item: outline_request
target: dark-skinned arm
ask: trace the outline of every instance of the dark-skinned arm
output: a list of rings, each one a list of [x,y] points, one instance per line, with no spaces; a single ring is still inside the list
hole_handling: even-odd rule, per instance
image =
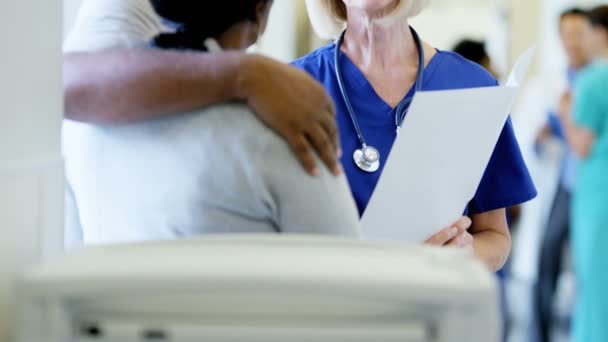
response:
[[[259,55],[249,55],[239,52],[225,52],[214,54],[190,53],[141,49],[122,49],[97,52],[65,53],[64,58],[64,81],[65,115],[68,119],[95,124],[108,125],[132,123],[199,109],[206,106],[231,101],[242,101],[248,104],[258,115],[261,120],[285,139],[309,173],[314,174],[318,173],[313,151],[317,152],[326,165],[335,172],[339,172],[337,153],[339,147],[333,102],[321,85],[305,73],[290,66]]]

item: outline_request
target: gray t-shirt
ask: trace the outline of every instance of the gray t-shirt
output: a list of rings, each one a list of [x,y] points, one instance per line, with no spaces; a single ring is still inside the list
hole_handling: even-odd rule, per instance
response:
[[[333,177],[326,168],[321,168],[321,176],[313,178],[307,175],[282,139],[261,123],[245,105],[227,104],[195,112],[133,125],[110,127],[100,127],[68,121],[64,122],[63,142],[67,177],[67,221],[69,245],[73,245],[80,233],[85,243],[91,244],[170,239],[208,233],[267,233],[276,232],[329,234],[358,238],[359,234],[358,214],[345,177]],[[153,27],[162,28],[146,0],[86,0],[75,28],[66,44],[66,50],[79,51],[140,45],[155,34]],[[95,44],[97,33],[101,39]]]

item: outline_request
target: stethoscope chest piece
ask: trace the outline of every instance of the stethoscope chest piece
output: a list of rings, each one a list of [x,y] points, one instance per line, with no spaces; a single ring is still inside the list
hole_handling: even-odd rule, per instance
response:
[[[361,149],[358,149],[354,152],[353,157],[354,161],[358,168],[365,172],[373,173],[379,170],[380,164],[380,155],[379,151],[375,148],[370,146],[365,146]]]

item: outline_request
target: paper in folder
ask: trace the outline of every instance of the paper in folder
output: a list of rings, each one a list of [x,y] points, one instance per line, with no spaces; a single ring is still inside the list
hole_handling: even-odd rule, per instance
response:
[[[362,231],[365,239],[403,242],[420,243],[437,233],[441,228],[448,227],[462,216],[468,204],[474,197],[514,102],[518,87],[532,59],[534,49],[530,49],[519,59],[506,86],[444,91],[422,92],[417,93],[410,108],[403,126],[394,144],[376,188],[362,217]]]

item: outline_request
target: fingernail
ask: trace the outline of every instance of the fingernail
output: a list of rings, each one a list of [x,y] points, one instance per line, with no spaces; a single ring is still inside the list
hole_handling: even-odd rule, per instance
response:
[[[338,158],[341,158],[343,154],[343,150],[340,148],[338,148],[337,153]]]
[[[320,172],[318,168],[314,168],[312,171],[312,175],[315,177],[319,176],[320,174]]]

